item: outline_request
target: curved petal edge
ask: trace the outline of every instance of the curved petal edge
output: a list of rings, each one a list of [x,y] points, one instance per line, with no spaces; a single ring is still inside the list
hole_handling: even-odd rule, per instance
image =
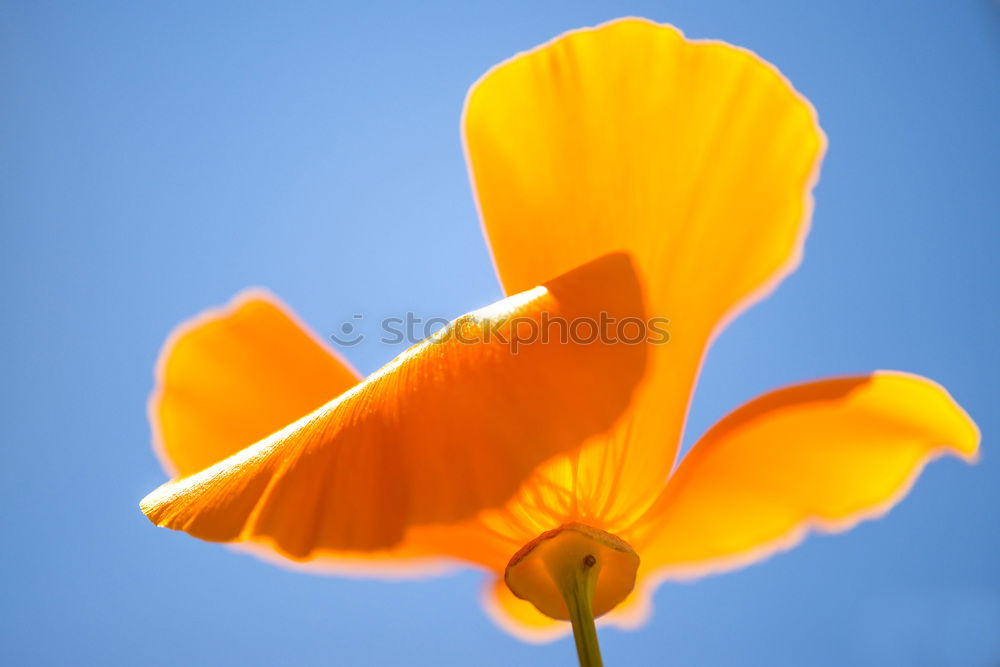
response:
[[[971,463],[977,460],[980,433],[972,419],[939,384],[915,375],[892,371],[878,371],[868,375],[827,379],[787,387],[764,395],[735,410],[710,429],[688,453],[643,522],[625,535],[643,558],[634,600],[609,615],[611,623],[634,628],[648,616],[652,591],[663,580],[684,580],[740,568],[797,545],[809,532],[840,533],[863,521],[881,517],[907,494],[928,462],[949,454]]]

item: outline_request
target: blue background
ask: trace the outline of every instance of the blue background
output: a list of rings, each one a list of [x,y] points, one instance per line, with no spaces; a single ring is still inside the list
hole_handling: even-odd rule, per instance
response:
[[[675,23],[693,37],[720,38],[755,50],[779,66],[815,104],[830,141],[804,264],[772,297],[737,320],[711,351],[692,410],[689,441],[737,404],[776,385],[827,374],[893,367],[924,374],[946,385],[983,427],[985,456],[976,468],[948,459],[930,465],[910,496],[886,518],[838,537],[812,537],[800,548],[738,573],[660,588],[653,621],[639,632],[602,632],[609,665],[995,665],[1000,656],[1000,469],[993,443],[997,429],[997,254],[1000,171],[1000,8],[984,0],[810,3],[679,0],[674,2],[306,3],[88,3],[4,2],[0,8],[0,270],[3,282],[2,401],[0,661],[10,664],[178,665],[574,664],[572,642],[531,647],[496,630],[478,608],[479,573],[467,571],[437,580],[395,583],[316,577],[291,572],[148,524],[136,502],[165,479],[149,447],[144,407],[159,346],[172,325],[252,284],[273,288],[324,335],[358,312],[369,322],[406,311],[452,317],[500,297],[466,180],[457,126],[466,88],[492,64],[561,32],[629,13]],[[346,354],[363,371],[372,371],[399,350],[369,340]]]

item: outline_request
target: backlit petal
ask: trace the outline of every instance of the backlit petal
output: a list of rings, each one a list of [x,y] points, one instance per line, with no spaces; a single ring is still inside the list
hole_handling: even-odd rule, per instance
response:
[[[614,249],[630,251],[645,291],[649,316],[669,318],[670,343],[657,348],[650,375],[631,417],[601,446],[591,447],[572,461],[556,462],[543,478],[554,504],[541,529],[578,519],[614,532],[637,518],[657,496],[673,464],[690,394],[707,344],[727,319],[771,289],[798,261],[811,209],[811,191],[825,143],[812,108],[773,67],[748,51],[717,42],[689,42],[674,28],[633,18],[571,33],[495,67],[470,90],[465,109],[464,134],[471,177],[499,276],[508,293],[515,293]]]
[[[647,592],[657,579],[690,577],[742,566],[798,543],[810,528],[830,533],[846,530],[862,520],[881,516],[904,496],[926,463],[939,455],[950,454],[972,461],[976,455],[980,436],[974,423],[939,385],[917,376],[883,370],[870,375],[823,380],[784,388],[757,398],[729,415],[709,430],[684,459],[646,521],[624,536],[642,557],[639,587]]]
[[[158,365],[156,386],[149,402],[149,413],[155,446],[165,468],[172,474],[187,475],[200,471],[271,434],[312,411],[354,386],[361,378],[351,366],[314,335],[278,299],[259,289],[243,292],[224,308],[207,312],[181,325],[164,345]]]
[[[608,429],[625,409],[645,370],[645,345],[563,343],[530,335],[554,318],[598,320],[600,313],[642,315],[642,297],[629,259],[613,253],[547,283],[459,319],[427,341],[415,346],[348,392],[278,432],[199,473],[164,485],[141,502],[152,522],[214,541],[246,541],[267,544],[291,559],[306,560],[341,551],[379,551],[403,543],[408,528],[460,521],[507,500],[535,467],[549,456],[571,450],[590,436]]]
[[[482,605],[488,616],[505,631],[526,641],[538,643],[553,641],[570,633],[571,627],[568,622],[556,620],[543,614],[529,602],[516,597],[501,577],[490,580],[483,592]]]

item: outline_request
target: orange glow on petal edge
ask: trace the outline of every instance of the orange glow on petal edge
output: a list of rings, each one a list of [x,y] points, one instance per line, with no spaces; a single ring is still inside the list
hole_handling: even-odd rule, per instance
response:
[[[358,372],[314,334],[274,296],[264,290],[254,289],[242,292],[223,308],[207,311],[178,327],[166,342],[157,365],[156,384],[148,405],[155,448],[165,469],[173,475],[183,476],[197,472],[260,440],[320,406],[360,382]]]

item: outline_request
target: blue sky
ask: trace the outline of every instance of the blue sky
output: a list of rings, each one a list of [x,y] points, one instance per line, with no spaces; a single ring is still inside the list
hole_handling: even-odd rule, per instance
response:
[[[689,440],[740,402],[783,383],[829,374],[892,368],[924,374],[946,385],[983,428],[983,459],[975,468],[948,459],[931,464],[909,497],[886,518],[837,537],[812,537],[800,548],[738,573],[660,588],[653,621],[641,631],[602,633],[609,665],[995,665],[1000,650],[1000,465],[992,450],[997,429],[998,248],[1000,197],[1000,5],[984,0],[809,3],[678,0],[673,2],[315,3],[0,3],[0,274],[4,282],[2,344],[4,450],[0,478],[3,596],[0,608],[0,660],[8,664],[192,665],[573,664],[572,642],[530,647],[496,630],[477,607],[481,575],[468,571],[432,581],[390,583],[305,576],[150,525],[137,508],[138,499],[165,479],[150,449],[144,408],[159,345],[175,323],[252,285],[267,286],[288,301],[319,333],[331,333],[355,312],[370,319],[407,312],[453,317],[500,297],[469,191],[457,129],[466,88],[491,65],[566,30],[629,14],[674,23],[693,37],[719,38],[753,49],[777,65],[816,106],[830,143],[803,265],[774,295],[733,323],[712,348],[694,401]],[[362,371],[372,371],[400,350],[368,341],[345,352]]]

